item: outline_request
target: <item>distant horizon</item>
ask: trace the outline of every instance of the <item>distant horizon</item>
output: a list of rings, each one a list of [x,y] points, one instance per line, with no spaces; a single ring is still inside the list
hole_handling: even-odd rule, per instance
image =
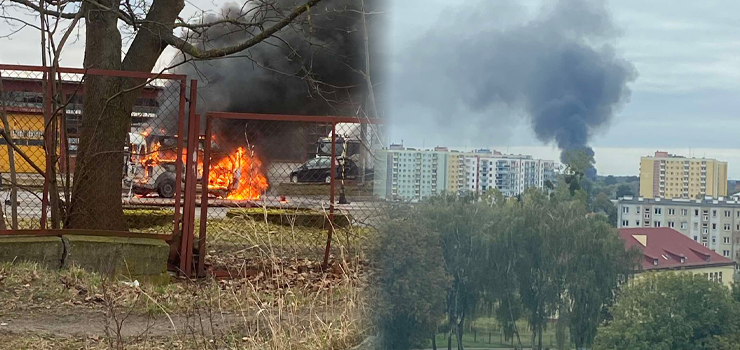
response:
[[[639,176],[640,157],[653,156],[656,151],[660,151],[691,158],[711,158],[728,163],[728,180],[740,180],[740,149],[710,148],[669,148],[623,147],[602,147],[594,146],[597,175],[630,176]],[[552,160],[560,164],[560,150],[553,146],[481,146],[477,147],[465,146],[449,146],[441,145],[425,146],[408,145],[402,142],[404,148],[431,149],[442,147],[463,152],[473,152],[479,149],[488,149],[508,155],[529,155],[537,159]],[[399,142],[389,142],[393,144],[399,144]],[[733,167],[733,163],[739,166]],[[628,171],[631,167],[632,171]]]

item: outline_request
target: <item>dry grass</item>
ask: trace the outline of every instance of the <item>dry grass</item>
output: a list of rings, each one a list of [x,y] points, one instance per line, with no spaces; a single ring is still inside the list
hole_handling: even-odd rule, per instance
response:
[[[363,247],[372,235],[369,230],[349,229],[335,233],[330,267],[323,269],[320,263],[327,232],[321,229],[276,225],[245,218],[209,220],[209,261],[214,265],[225,267],[238,278],[219,280],[211,278],[195,281],[173,278],[172,283],[162,286],[150,285],[130,286],[78,268],[50,270],[31,263],[0,264],[0,316],[24,317],[31,312],[41,316],[40,323],[48,324],[49,332],[32,332],[12,329],[12,325],[0,326],[0,349],[286,349],[347,349],[360,342],[369,324],[362,319],[367,309],[362,292],[367,268],[360,249],[348,253],[347,247]],[[53,326],[55,313],[80,313],[79,326],[70,328],[87,330],[83,334],[57,332]],[[164,320],[165,326],[157,329],[146,327],[144,332],[130,331],[151,319]],[[86,314],[105,315],[105,326],[84,318]]]
[[[52,271],[27,263],[1,265],[0,270],[0,315],[19,317],[30,311],[49,316],[49,323],[54,321],[53,314],[73,311],[83,315],[96,310],[105,315],[110,327],[100,329],[95,335],[19,333],[0,326],[0,348],[11,349],[76,349],[80,348],[101,349],[170,349],[174,348],[277,349],[345,349],[358,342],[366,324],[361,320],[365,310],[362,294],[362,279],[343,272],[339,276],[329,273],[314,276],[301,287],[286,280],[298,278],[286,272],[268,279],[255,277],[229,280],[210,280],[195,282],[177,280],[166,286],[150,286],[130,287],[75,268],[59,271]],[[131,315],[144,315],[153,319],[170,319],[174,328],[164,327],[164,331],[154,331],[137,335],[126,334],[127,327],[136,327],[141,318],[134,319]],[[90,323],[81,316],[79,328],[101,326]]]

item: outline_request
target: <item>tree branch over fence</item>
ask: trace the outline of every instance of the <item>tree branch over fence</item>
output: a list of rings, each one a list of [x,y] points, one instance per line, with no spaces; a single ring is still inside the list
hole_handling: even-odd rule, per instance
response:
[[[172,46],[197,59],[208,59],[221,57],[240,52],[263,41],[287,26],[298,17],[320,2],[322,0],[309,0],[303,5],[299,6],[292,10],[288,16],[250,39],[239,44],[223,48],[219,48],[210,50],[202,51],[195,46],[183,39],[178,37],[171,33],[164,33],[163,40]]]

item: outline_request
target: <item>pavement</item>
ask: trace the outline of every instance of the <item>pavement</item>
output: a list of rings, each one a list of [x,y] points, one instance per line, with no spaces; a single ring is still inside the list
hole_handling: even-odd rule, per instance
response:
[[[228,211],[233,208],[263,206],[289,208],[308,208],[318,210],[328,210],[329,206],[328,198],[321,196],[285,196],[286,201],[281,203],[281,197],[276,195],[267,195],[256,201],[234,201],[219,199],[209,199],[208,218],[225,218]],[[350,198],[351,202],[347,204],[335,204],[335,208],[354,217],[362,224],[373,224],[379,222],[385,203],[381,201],[358,201]],[[30,192],[23,190],[18,190],[18,217],[22,219],[36,219],[41,217],[41,191]],[[159,198],[156,194],[149,197],[129,197],[122,193],[122,201],[125,205],[139,207],[168,208],[174,208],[174,199]],[[3,203],[2,208],[7,218],[10,214],[11,208],[9,204],[10,198],[10,190],[0,190],[0,203]],[[196,217],[200,218],[200,209],[196,208]],[[196,204],[199,205],[199,197]]]

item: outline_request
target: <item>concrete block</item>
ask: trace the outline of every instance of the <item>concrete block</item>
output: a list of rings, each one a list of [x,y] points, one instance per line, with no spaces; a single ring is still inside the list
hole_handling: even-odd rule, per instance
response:
[[[64,249],[62,241],[59,237],[54,236],[42,237],[20,236],[2,236],[0,239],[0,261],[3,262],[23,261],[36,262],[51,268],[59,268],[62,264]]]
[[[151,276],[156,280],[167,272],[167,263],[170,247],[165,241],[154,239],[88,236],[71,235],[62,236],[66,251],[63,267],[76,266],[92,271],[118,278],[149,280]]]

